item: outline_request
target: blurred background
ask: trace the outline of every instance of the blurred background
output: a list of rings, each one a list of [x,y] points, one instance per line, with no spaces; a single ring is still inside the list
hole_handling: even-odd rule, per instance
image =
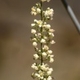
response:
[[[31,16],[30,11],[31,11],[31,7],[37,2],[40,0],[0,0],[0,80],[34,80],[31,78],[31,74],[33,71],[31,68],[32,63],[34,62],[33,57],[33,55],[35,52],[32,45],[30,41],[31,34],[30,32],[31,28],[30,24],[32,23],[34,18],[38,18],[37,17]],[[55,62],[52,64],[51,65],[54,69],[54,71],[52,75],[54,76],[55,80],[80,80],[80,36],[75,27],[72,21],[66,11],[61,1],[62,0],[51,0],[51,2],[49,3],[44,3],[44,6],[45,8],[49,6],[53,8],[55,12],[53,21],[50,21],[50,25],[51,24],[53,29],[55,29],[55,35],[54,40],[56,41],[56,45],[52,45],[51,49],[53,50],[53,54],[55,55]],[[80,0],[67,0],[68,4],[69,3],[73,10],[79,21],[80,23]]]

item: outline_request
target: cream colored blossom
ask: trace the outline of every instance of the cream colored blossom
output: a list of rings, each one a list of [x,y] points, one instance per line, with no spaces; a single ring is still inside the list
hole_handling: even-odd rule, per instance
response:
[[[50,67],[48,71],[47,70],[47,75],[51,75],[53,71],[52,67],[51,69]]]
[[[54,59],[51,57],[49,62],[51,63],[54,62]]]
[[[50,76],[48,76],[47,80],[52,80],[52,77]]]
[[[52,33],[56,30],[53,29],[49,29],[49,32]]]
[[[42,52],[42,56],[45,57],[47,56],[47,53],[46,52]]]
[[[44,45],[43,50],[48,50],[50,48],[46,45]]]
[[[37,68],[36,63],[33,63],[31,67],[36,70],[38,70],[38,66]]]
[[[34,30],[33,28],[31,31],[32,34],[35,34],[36,32],[35,28]]]
[[[39,59],[39,58],[38,54],[34,54],[33,57],[34,55],[34,59],[37,59],[35,60]]]
[[[41,43],[46,43],[46,40],[45,39],[41,39]]]
[[[56,41],[52,40],[51,39],[50,44],[55,44],[55,42]]]
[[[37,47],[37,42],[33,42],[33,46],[36,47]]]
[[[48,54],[52,54],[52,50],[48,50],[47,52]]]

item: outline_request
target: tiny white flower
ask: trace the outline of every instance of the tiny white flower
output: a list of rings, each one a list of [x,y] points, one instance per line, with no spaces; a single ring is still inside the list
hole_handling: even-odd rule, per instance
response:
[[[42,55],[44,57],[48,56],[47,55],[46,52],[43,52]]]
[[[53,33],[55,30],[53,29],[49,29],[49,32]]]
[[[40,20],[39,19],[37,23],[39,27],[42,27],[42,23],[44,23]]]
[[[50,29],[52,27],[50,26],[52,25],[48,24],[44,26],[46,27],[44,28]]]
[[[31,29],[31,33],[34,34],[36,33],[36,30],[35,29]]]
[[[36,47],[37,47],[37,42],[33,42],[33,46]]]
[[[53,40],[49,42],[51,43],[49,44],[55,44],[55,41]]]
[[[51,57],[49,62],[51,63],[54,62],[54,59]]]
[[[43,63],[41,66],[41,69],[44,71],[46,71],[50,68],[48,67],[47,66],[47,65]]]
[[[41,9],[39,8],[37,8],[37,13],[40,13],[41,11]]]
[[[41,36],[41,33],[38,33],[38,36]]]
[[[49,56],[53,58],[54,56],[55,55],[51,55]]]
[[[34,22],[37,23],[39,21],[36,19],[34,19]]]
[[[50,76],[48,76],[47,80],[52,80],[52,77]]]
[[[43,49],[46,50],[48,50],[50,48],[46,45],[44,45]]]
[[[31,67],[36,70],[38,70],[38,66],[37,68],[36,63],[33,63]]]
[[[47,75],[51,75],[52,73],[52,71],[47,71]]]
[[[46,43],[45,39],[41,39],[41,43]]]
[[[52,50],[48,50],[47,52],[48,54],[52,54],[54,52]]]
[[[38,54],[34,54],[33,56],[35,57],[33,58],[37,60],[39,58]]]
[[[34,5],[31,9],[31,14],[33,15],[37,15],[36,8]]]
[[[35,26],[35,23],[32,23],[31,25],[32,27]]]
[[[37,41],[37,39],[35,38],[33,38],[32,41]]]
[[[35,72],[35,76],[39,78],[40,76],[40,74],[36,73]]]
[[[54,34],[50,32],[49,31],[49,35],[52,37],[54,37]]]

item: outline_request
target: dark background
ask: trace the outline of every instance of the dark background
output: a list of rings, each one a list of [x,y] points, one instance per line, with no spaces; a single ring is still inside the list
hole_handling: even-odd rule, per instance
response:
[[[32,58],[33,58],[33,54],[35,53],[32,45],[30,41],[31,34],[30,32],[31,28],[30,24],[32,23],[34,18],[37,18],[33,16],[31,16],[30,11],[32,6],[36,4],[35,3],[39,1],[40,0],[0,0],[0,80],[33,80],[30,75],[33,71],[31,68],[31,64],[34,62]],[[49,6],[53,8],[55,12],[53,21],[50,22],[50,25],[51,23],[53,29],[55,29],[55,35],[54,39],[56,42],[56,44],[52,46],[53,53],[55,56],[55,62],[52,64],[51,65],[54,69],[54,71],[52,75],[54,76],[55,80],[80,80],[80,36],[77,31],[74,25],[66,11],[61,1],[62,0],[51,0],[51,2],[49,3],[44,3],[44,7],[48,7]],[[67,1],[71,6],[73,10],[79,21],[80,23],[80,0],[67,0]]]

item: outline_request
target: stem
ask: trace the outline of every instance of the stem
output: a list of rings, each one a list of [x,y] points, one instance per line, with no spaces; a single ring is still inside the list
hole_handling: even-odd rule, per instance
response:
[[[41,20],[43,20],[43,12],[42,5],[42,1],[40,1],[41,7]],[[41,66],[43,62],[43,58],[41,53]],[[40,32],[41,30],[41,39],[43,37],[42,34],[42,26]],[[43,44],[41,42],[41,51],[42,53],[42,48]]]

